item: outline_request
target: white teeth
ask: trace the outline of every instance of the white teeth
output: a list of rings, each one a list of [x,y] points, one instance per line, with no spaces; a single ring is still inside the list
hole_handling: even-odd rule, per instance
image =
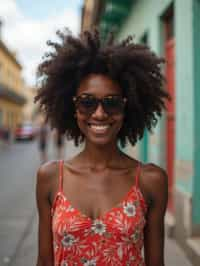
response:
[[[110,127],[108,126],[110,125],[91,125],[90,127],[96,130],[104,130]]]
[[[100,133],[106,133],[107,129],[111,126],[109,124],[107,125],[99,125],[89,124],[89,126],[93,132]]]

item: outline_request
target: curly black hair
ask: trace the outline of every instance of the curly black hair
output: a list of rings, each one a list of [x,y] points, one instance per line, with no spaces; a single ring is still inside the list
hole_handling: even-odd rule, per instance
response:
[[[57,128],[60,134],[65,134],[68,139],[73,139],[76,146],[83,141],[84,137],[77,125],[74,115],[75,109],[73,102],[73,98],[81,81],[89,74],[102,74],[107,76],[118,83],[122,89],[124,97],[128,99],[125,109],[124,123],[118,135],[118,139],[122,147],[126,146],[127,140],[133,145],[143,136],[145,128],[150,131],[155,126],[162,111],[165,107],[166,100],[170,98],[168,93],[164,90],[163,85],[164,78],[162,72],[161,65],[165,60],[156,56],[147,46],[134,43],[131,35],[121,42],[114,42],[114,38],[112,32],[106,41],[103,41],[98,30],[86,31],[76,37],[67,29],[56,33],[59,38],[59,42],[54,42],[48,41],[47,44],[54,49],[45,54],[41,63],[38,68],[38,85],[39,89],[34,101],[39,103],[40,109],[46,113],[46,120],[50,122],[52,128]]]

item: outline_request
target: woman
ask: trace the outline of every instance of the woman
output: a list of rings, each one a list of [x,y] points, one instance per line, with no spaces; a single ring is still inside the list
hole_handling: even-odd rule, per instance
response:
[[[36,99],[40,104],[53,128],[57,128],[59,132],[74,140],[76,145],[84,142],[84,149],[76,156],[68,161],[54,161],[46,163],[39,168],[37,178],[37,202],[39,214],[39,250],[37,266],[66,265],[71,266],[78,265],[91,266],[98,265],[125,266],[129,265],[164,266],[164,218],[167,202],[167,176],[164,170],[153,164],[143,164],[136,159],[130,158],[118,148],[118,143],[124,148],[128,140],[133,146],[138,139],[142,138],[145,128],[151,130],[161,113],[168,95],[162,88],[163,78],[161,72],[160,65],[163,61],[150,51],[147,47],[133,43],[131,36],[119,43],[114,43],[111,35],[108,41],[103,43],[100,38],[98,31],[85,32],[79,37],[75,37],[67,32],[56,32],[62,41],[58,43],[48,42],[55,50],[47,54],[45,59],[39,67],[39,76],[42,81]],[[144,246],[144,260],[141,254]]]

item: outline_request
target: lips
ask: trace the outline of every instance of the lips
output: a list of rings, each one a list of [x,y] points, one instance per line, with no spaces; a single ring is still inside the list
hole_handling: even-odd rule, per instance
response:
[[[99,134],[103,134],[106,133],[111,126],[111,124],[100,124],[88,123],[89,128],[95,133]]]

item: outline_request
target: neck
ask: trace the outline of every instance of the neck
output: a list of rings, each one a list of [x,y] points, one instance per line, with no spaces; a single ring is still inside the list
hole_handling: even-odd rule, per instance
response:
[[[108,167],[113,162],[119,160],[119,159],[121,156],[121,152],[117,146],[117,144],[116,142],[112,144],[101,146],[100,145],[98,146],[93,144],[86,141],[84,151],[83,149],[82,155],[84,156],[86,163],[87,161],[90,165],[90,167],[97,169],[104,169]]]

